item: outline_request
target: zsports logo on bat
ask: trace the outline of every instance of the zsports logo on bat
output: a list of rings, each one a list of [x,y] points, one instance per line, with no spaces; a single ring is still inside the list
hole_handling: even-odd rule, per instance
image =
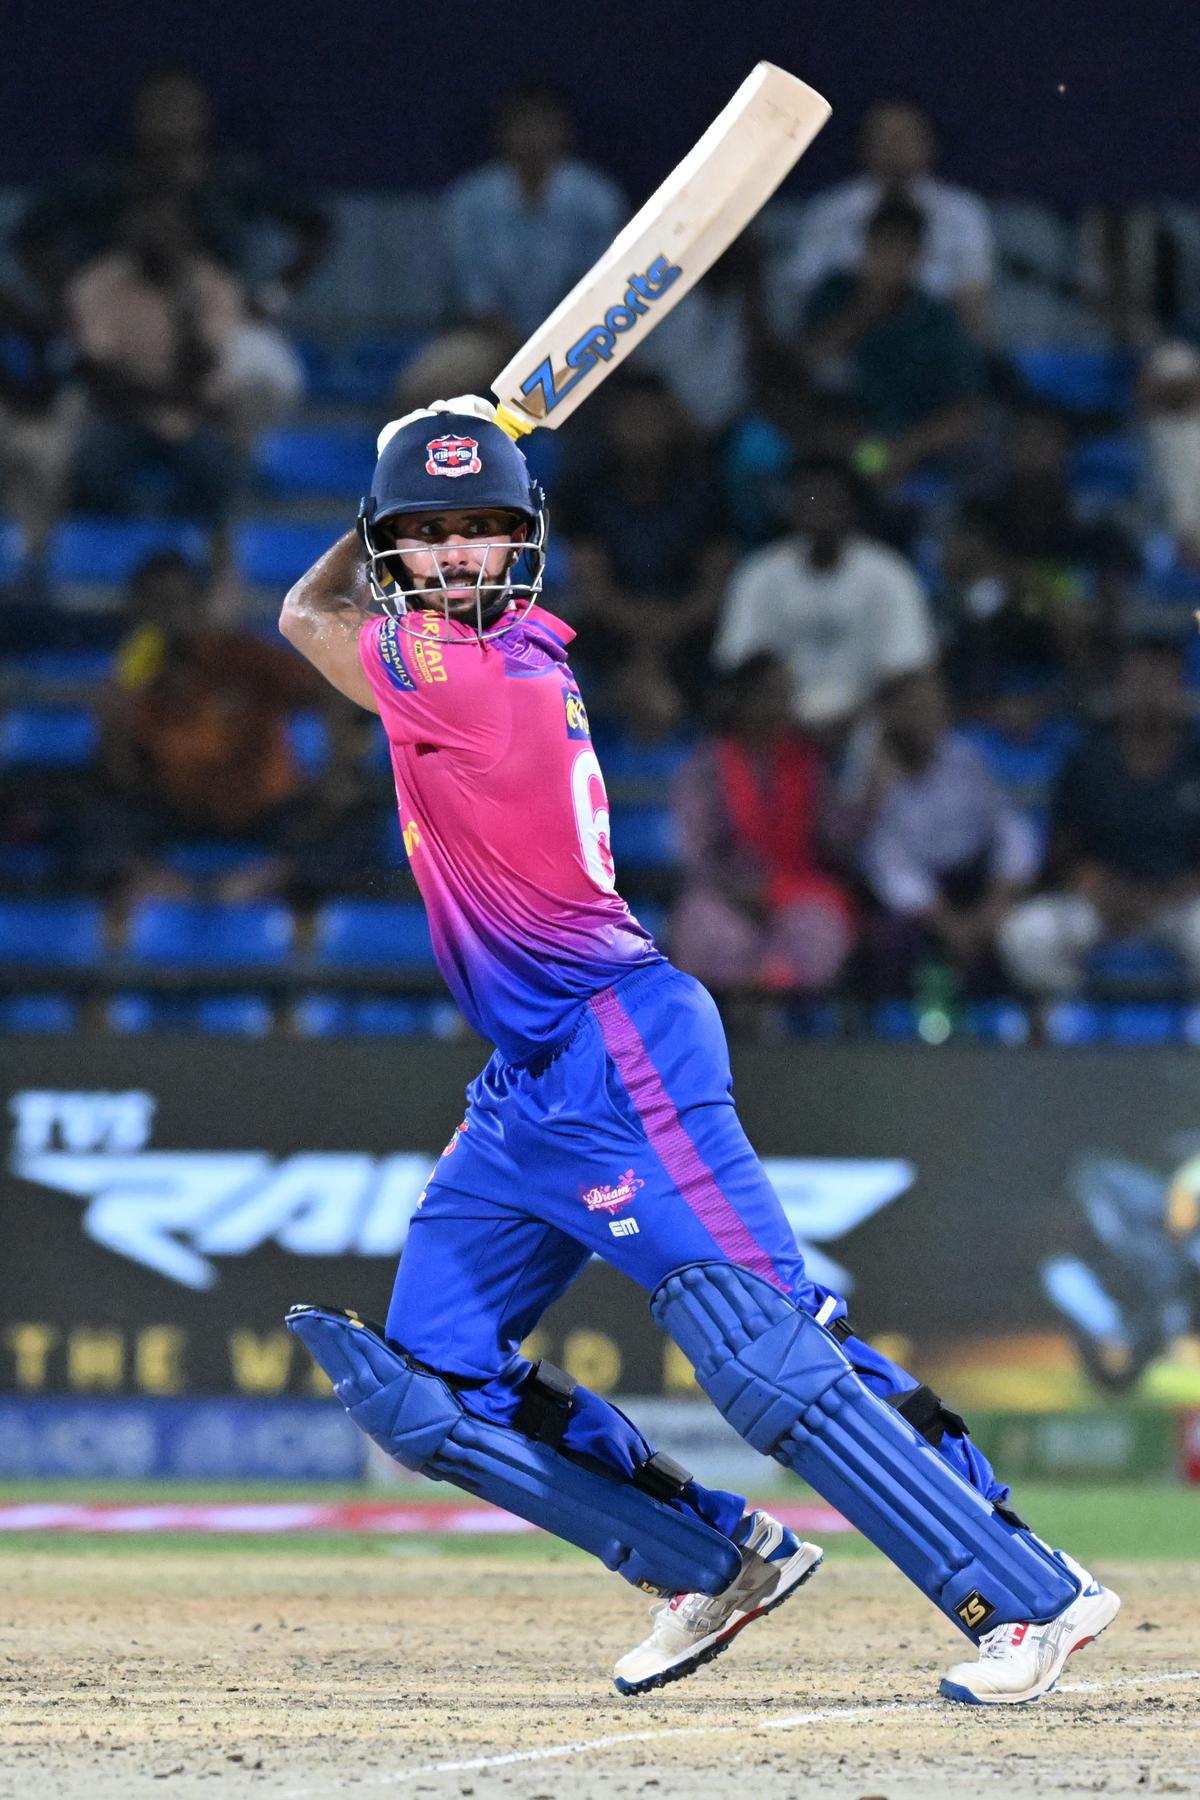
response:
[[[521,385],[521,392],[527,399],[529,413],[547,416],[598,363],[610,360],[619,337],[632,330],[651,306],[683,273],[682,268],[660,253],[642,275],[631,274],[622,300],[609,307],[601,322],[589,328],[565,353],[566,371],[555,371],[548,356]]]

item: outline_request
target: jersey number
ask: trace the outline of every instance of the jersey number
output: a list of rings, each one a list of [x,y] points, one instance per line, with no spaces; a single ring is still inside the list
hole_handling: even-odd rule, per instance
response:
[[[579,841],[586,869],[593,884],[603,892],[615,892],[615,870],[610,841],[610,819],[609,804],[599,763],[594,750],[589,747],[579,751],[572,764],[571,775],[572,799]]]

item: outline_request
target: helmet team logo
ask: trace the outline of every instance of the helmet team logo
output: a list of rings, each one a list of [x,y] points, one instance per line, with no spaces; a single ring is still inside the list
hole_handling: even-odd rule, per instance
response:
[[[580,1197],[589,1211],[614,1212],[631,1201],[645,1184],[630,1168],[614,1185],[598,1185],[581,1191]]]
[[[465,436],[448,435],[431,440],[426,444],[427,459],[425,465],[426,472],[432,476],[444,476],[452,478],[479,473],[482,467],[477,439]]]

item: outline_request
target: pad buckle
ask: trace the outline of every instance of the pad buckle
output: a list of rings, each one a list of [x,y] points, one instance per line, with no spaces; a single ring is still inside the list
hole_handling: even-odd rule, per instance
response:
[[[657,1451],[634,1470],[632,1478],[633,1484],[661,1502],[675,1499],[693,1478],[691,1472],[665,1453]]]
[[[513,1419],[513,1427],[531,1438],[552,1448],[557,1448],[561,1442],[570,1417],[577,1383],[564,1371],[543,1359],[533,1365],[524,1383],[521,1400]]]

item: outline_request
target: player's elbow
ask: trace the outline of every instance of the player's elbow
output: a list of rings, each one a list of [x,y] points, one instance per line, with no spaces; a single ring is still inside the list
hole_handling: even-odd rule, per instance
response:
[[[285,639],[295,644],[303,634],[303,610],[299,601],[298,588],[293,586],[285,597],[278,620],[278,629]]]

